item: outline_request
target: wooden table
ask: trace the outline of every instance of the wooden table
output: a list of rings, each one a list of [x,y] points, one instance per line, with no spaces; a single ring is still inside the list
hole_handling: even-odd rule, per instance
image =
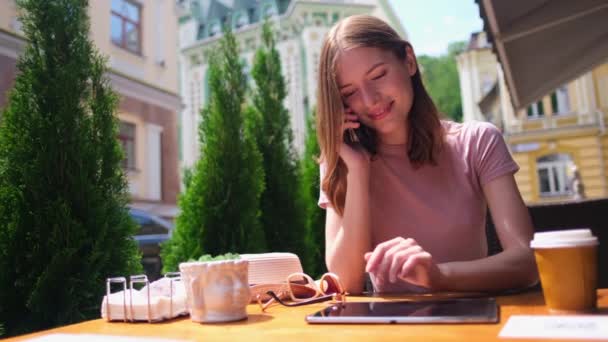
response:
[[[548,314],[541,292],[530,292],[521,294],[497,297],[500,308],[500,322],[496,324],[449,324],[433,325],[429,324],[415,325],[411,324],[383,325],[312,325],[305,322],[304,317],[324,307],[323,303],[291,308],[272,306],[267,313],[262,313],[257,305],[248,305],[249,318],[244,321],[220,324],[200,324],[191,322],[189,316],[159,323],[135,323],[107,322],[101,319],[93,320],[27,335],[13,338],[5,341],[21,341],[33,337],[54,333],[95,334],[150,337],[199,341],[284,341],[303,340],[316,342],[389,340],[408,341],[463,341],[470,342],[499,340],[498,335],[502,327],[511,315],[539,315]],[[598,292],[599,314],[608,314],[608,289],[602,289]],[[350,297],[348,301],[361,301],[410,298],[406,296],[392,296],[382,298],[372,297]]]

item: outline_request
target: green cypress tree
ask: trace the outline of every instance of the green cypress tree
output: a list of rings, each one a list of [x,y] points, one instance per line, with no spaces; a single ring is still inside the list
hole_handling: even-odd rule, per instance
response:
[[[317,160],[320,153],[315,127],[315,112],[313,111],[312,115],[308,115],[307,120],[307,128],[306,133],[305,148],[301,163],[302,167],[302,178],[300,194],[305,204],[306,222],[307,242],[310,255],[312,268],[310,272],[315,275],[318,276],[327,271],[325,263],[325,211],[317,206],[318,200],[320,184],[319,166]]]
[[[180,262],[199,257],[203,254],[215,255],[230,252],[261,252],[265,247],[259,224],[259,199],[264,186],[264,172],[261,162],[261,156],[255,144],[255,139],[249,129],[250,125],[244,106],[246,87],[246,77],[239,59],[237,42],[230,29],[226,28],[218,50],[210,59],[208,73],[211,92],[209,105],[201,111],[202,118],[199,130],[201,157],[195,165],[185,192],[179,201],[181,212],[176,221],[176,228],[172,237],[163,247],[162,252],[165,271],[176,270]]]
[[[137,229],[127,210],[128,196],[126,179],[120,166],[123,155],[117,139],[116,96],[110,88],[104,59],[96,50],[89,38],[88,0],[18,0],[22,15],[21,19],[28,44],[18,62],[18,75],[0,126],[0,270],[0,319],[9,335],[65,324],[99,316],[99,307],[105,288],[105,277],[142,272],[136,245],[132,237]]]
[[[298,159],[293,147],[293,136],[290,126],[290,116],[283,103],[287,93],[285,82],[282,75],[280,57],[276,48],[272,30],[268,21],[263,24],[262,36],[263,46],[256,51],[252,71],[252,75],[256,85],[253,96],[252,102],[259,121],[256,128],[257,145],[262,154],[265,173],[265,182],[266,186],[261,199],[262,216],[261,221],[265,234],[266,242],[270,250],[296,253],[301,258],[304,268],[309,268],[309,260],[305,241],[304,208],[298,194],[300,181]]]

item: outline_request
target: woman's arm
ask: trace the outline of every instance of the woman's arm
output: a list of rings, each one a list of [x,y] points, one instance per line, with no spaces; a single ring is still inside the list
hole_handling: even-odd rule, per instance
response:
[[[514,179],[513,175],[505,175],[489,182],[482,187],[489,207],[499,240],[503,248],[503,252],[489,257],[473,261],[463,262],[451,262],[438,265],[442,276],[442,281],[439,287],[445,290],[498,290],[529,286],[539,281],[533,252],[529,246],[534,231],[529,213],[522,199]]]
[[[471,261],[453,262],[438,264],[434,262],[432,256],[413,240],[400,237],[381,243],[370,253],[366,254],[367,270],[375,275],[376,283],[380,291],[399,288],[398,284],[400,280],[436,291],[493,291],[530,286],[538,281],[538,277],[533,253],[529,246],[533,233],[533,226],[527,209],[520,195],[512,175],[505,175],[489,182],[482,187],[490,209],[499,239],[504,251],[496,255]]]
[[[337,274],[348,292],[352,294],[361,293],[363,289],[365,261],[363,255],[371,249],[370,217],[369,202],[369,169],[362,168],[348,171],[347,186],[343,218],[339,216],[333,208],[328,207],[326,214],[326,263],[329,271]]]
[[[363,254],[371,249],[370,214],[369,203],[370,155],[360,145],[358,149],[343,142],[339,150],[339,156],[346,165],[347,169],[347,186],[345,198],[345,205],[342,218],[332,207],[327,206],[326,219],[326,262],[328,270],[338,275],[347,292],[354,294],[361,293],[363,289],[365,260]],[[345,108],[345,119],[342,129],[342,135],[346,129],[358,129],[360,125],[358,118],[350,109]]]

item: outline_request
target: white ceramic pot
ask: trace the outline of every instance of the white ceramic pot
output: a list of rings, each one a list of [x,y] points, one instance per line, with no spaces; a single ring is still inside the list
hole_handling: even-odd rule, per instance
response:
[[[180,263],[179,267],[186,292],[188,307],[192,321],[199,322],[225,322],[239,320],[247,318],[246,308],[250,299],[250,293],[248,281],[248,260],[230,260]]]

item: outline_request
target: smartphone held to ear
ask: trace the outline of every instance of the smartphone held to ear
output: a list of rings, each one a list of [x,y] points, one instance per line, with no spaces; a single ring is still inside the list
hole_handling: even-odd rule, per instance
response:
[[[356,142],[359,142],[359,139],[356,133],[356,129],[352,128],[349,128],[345,131],[344,136],[344,142],[351,145]]]
[[[359,128],[349,128],[345,130],[344,135],[344,142],[350,145],[361,142],[360,135],[360,130],[363,125],[360,121],[359,124]],[[344,109],[346,114],[350,114],[355,115],[355,114],[345,103],[344,105]]]
[[[356,145],[361,146],[371,154],[375,154],[375,134],[373,130],[366,126],[359,120],[359,128],[349,128],[344,131],[343,139],[345,143],[351,146],[355,146]],[[350,114],[356,114],[346,106],[345,107],[345,113]]]
[[[344,133],[344,142],[350,146],[363,147],[369,154],[374,155],[376,154],[376,150],[375,141],[376,137],[374,131],[368,127],[362,124],[360,124],[359,128],[351,128],[347,129]]]

